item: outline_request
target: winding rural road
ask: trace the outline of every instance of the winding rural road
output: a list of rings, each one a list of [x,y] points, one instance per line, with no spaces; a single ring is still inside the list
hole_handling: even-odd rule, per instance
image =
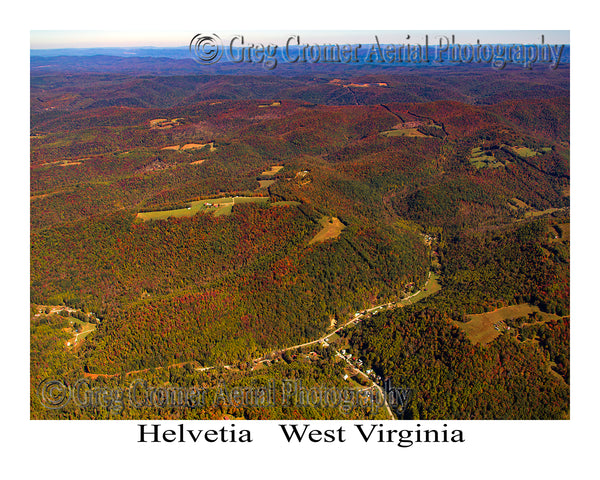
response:
[[[273,356],[282,354],[286,352],[317,344],[321,344],[325,347],[329,347],[328,338],[333,335],[357,323],[372,313],[381,309],[391,310],[408,304],[406,302],[420,294],[421,289],[411,295],[395,303],[389,302],[374,306],[359,313],[345,324],[315,340],[273,351],[261,357],[252,360],[253,365],[252,370],[259,364],[263,364],[270,361]],[[336,355],[348,363],[353,369],[357,371],[373,383],[370,388],[376,388],[383,399],[385,407],[391,420],[396,418],[391,410],[384,391],[370,376],[363,372],[346,357],[338,351],[334,349]],[[198,367],[194,369],[197,371],[207,371],[216,368],[216,366],[208,366],[206,367]],[[225,365],[221,367],[227,369],[235,368],[235,365]],[[431,279],[431,273],[430,271],[426,283]]]
[[[286,352],[317,344],[321,344],[325,347],[330,347],[328,341],[329,337],[357,323],[376,311],[384,309],[391,310],[408,305],[408,302],[423,291],[419,290],[395,303],[391,302],[381,304],[367,309],[357,314],[345,324],[315,340],[272,351],[258,358],[251,360],[253,364],[252,370],[259,364],[269,364],[272,357],[282,354]],[[345,360],[350,366],[372,382],[372,384],[369,388],[376,388],[384,400],[384,404],[389,415],[390,419],[396,419],[389,405],[384,391],[370,376],[363,372],[346,357],[334,349],[337,356]],[[229,370],[237,367],[235,365],[224,365],[214,366],[195,367],[194,371],[208,371],[220,367]],[[86,376],[108,378],[116,376],[120,374],[89,374]],[[154,367],[158,370],[178,366],[180,367],[188,363],[197,363],[195,362],[185,362],[177,364],[171,365],[164,367]],[[148,372],[151,368],[126,372],[126,376],[136,373]],[[431,279],[431,271],[429,273],[426,283]]]

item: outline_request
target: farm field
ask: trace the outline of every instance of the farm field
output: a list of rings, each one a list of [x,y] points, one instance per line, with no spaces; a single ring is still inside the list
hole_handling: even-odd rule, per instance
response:
[[[163,220],[169,218],[191,217],[202,211],[212,212],[214,216],[230,215],[235,204],[248,203],[268,203],[269,197],[223,197],[221,198],[214,198],[191,202],[189,207],[170,210],[145,212],[139,212],[136,217],[142,221],[157,220]]]
[[[501,334],[501,329],[497,330],[494,325],[505,320],[529,315],[530,313],[539,312],[544,321],[559,319],[558,315],[541,312],[538,307],[528,304],[521,304],[517,305],[504,307],[493,311],[480,314],[475,314],[467,315],[469,321],[465,323],[459,322],[454,323],[463,330],[469,339],[474,343],[483,344],[488,344]]]

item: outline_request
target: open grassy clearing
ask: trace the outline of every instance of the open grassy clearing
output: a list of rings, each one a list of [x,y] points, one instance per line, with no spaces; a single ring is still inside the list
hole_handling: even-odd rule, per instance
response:
[[[532,210],[525,213],[525,218],[535,217],[553,213],[563,209],[557,208],[551,208],[541,211],[532,209]]]
[[[181,150],[185,150],[198,149],[202,148],[208,145],[210,145],[211,149],[211,151],[214,150],[213,144],[212,142],[204,144],[195,143],[191,143],[185,144],[181,147]]]
[[[207,146],[210,147],[209,151],[212,152],[216,150],[216,147],[214,146],[214,142],[204,143],[205,144],[197,143],[188,143],[181,146],[179,145],[174,145],[162,147],[161,150],[168,150],[179,151],[192,150],[201,149]]]
[[[336,84],[340,85],[341,83],[343,87],[350,88],[365,88],[377,86],[383,87],[387,87],[389,85],[388,84],[384,82],[366,83],[355,83],[343,84],[341,79],[334,79],[329,82],[329,83]]]
[[[523,158],[527,158],[535,156],[546,153],[552,152],[552,147],[540,147],[536,149],[532,149],[527,147],[515,146],[510,147],[517,155]]]
[[[30,196],[30,201],[33,201],[38,199],[42,199],[54,194],[55,193],[46,193],[44,194],[34,195]]]
[[[258,105],[258,108],[278,107],[282,106],[281,105],[281,102],[277,101],[274,101],[270,104],[262,104]]]
[[[499,336],[502,330],[507,327],[502,323],[503,321],[529,315],[531,313],[537,312],[542,316],[543,322],[561,318],[556,315],[541,312],[538,307],[528,304],[521,304],[517,305],[505,307],[493,311],[480,314],[475,314],[467,315],[469,321],[465,323],[459,322],[454,323],[463,330],[468,338],[474,343],[485,344],[489,343]]]
[[[531,207],[527,204],[521,200],[515,197],[515,198],[510,199],[510,200],[509,204],[515,208],[519,208],[530,209]]]
[[[221,197],[190,202],[188,207],[170,210],[145,212],[139,212],[136,217],[142,221],[155,220],[163,220],[169,218],[191,217],[202,211],[212,212],[214,216],[230,215],[235,204],[248,203],[267,203],[270,197]]]
[[[553,148],[551,147],[540,147],[535,149],[523,146],[513,146],[503,145],[513,151],[516,155],[520,157],[525,159],[539,155],[552,152]]]
[[[154,119],[150,120],[150,126],[153,127],[154,127],[161,124],[165,122],[168,122],[169,120],[165,118],[156,118],[158,119]]]
[[[394,129],[382,132],[380,134],[386,137],[395,137],[400,136],[425,138],[430,137],[421,132],[416,128],[400,128],[398,129]]]
[[[190,162],[190,165],[199,165],[205,162],[207,160],[205,159],[200,159],[202,160],[198,160],[196,161]]]
[[[517,198],[512,198],[508,200],[508,206],[513,210],[524,210],[524,218],[538,217],[544,215],[553,213],[559,211],[564,210],[568,207],[558,208],[553,207],[543,210],[537,210],[521,200]]]
[[[165,118],[159,118],[150,120],[150,129],[167,129],[175,127],[180,125],[180,121],[184,118],[174,118],[170,120]]]
[[[275,180],[258,180],[259,184],[258,190],[259,189],[265,189],[275,183]]]
[[[136,215],[136,219],[139,219],[143,221],[156,220],[163,220],[169,218],[175,218],[190,217],[198,213],[199,209],[193,210],[190,208],[185,209],[181,209],[160,211],[146,212],[141,212]]]
[[[236,204],[251,203],[260,203],[265,204],[269,201],[269,197],[234,197],[234,203]]]
[[[471,156],[468,161],[476,168],[497,168],[505,166],[495,158],[494,154],[488,151],[484,151],[479,147],[475,147],[471,152]]]
[[[533,157],[534,156],[538,155],[538,151],[531,149],[527,147],[512,147],[513,151],[519,156],[525,158]]]
[[[570,242],[570,223],[560,223],[562,224],[553,225],[549,226],[548,231],[552,237],[551,242],[555,243]]]
[[[326,241],[326,240],[336,238],[340,235],[345,226],[337,217],[329,217],[325,216],[320,219],[319,223],[322,225],[322,229],[310,240],[309,245]]]
[[[136,218],[138,218],[144,221],[153,220],[161,220],[173,217],[173,218],[190,217],[201,211],[209,210],[214,212],[223,206],[229,204],[233,205],[233,197],[224,197],[222,198],[213,198],[190,202],[190,206],[184,208],[160,211],[142,212],[138,213]]]
[[[215,208],[213,212],[212,212],[215,217],[217,217],[225,215],[231,215],[234,203],[224,203],[226,204],[222,204]]]
[[[283,165],[279,165],[277,166],[271,166],[270,170],[262,172],[261,175],[266,176],[271,176],[276,174],[284,168],[284,166]]]
[[[80,165],[83,161],[90,160],[89,156],[84,158],[80,158],[71,160],[60,160],[52,162],[49,162],[32,166],[32,168],[41,167],[53,166],[68,167],[66,166]]]

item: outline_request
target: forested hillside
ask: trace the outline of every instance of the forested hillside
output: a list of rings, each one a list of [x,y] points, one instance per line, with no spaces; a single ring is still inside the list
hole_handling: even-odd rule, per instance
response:
[[[423,72],[300,77],[204,75],[133,75],[128,72],[56,72],[53,67],[46,74],[32,70],[31,109],[31,418],[569,418],[569,85],[566,71],[506,73],[474,71],[471,75]],[[385,383],[412,392],[403,408],[361,406],[348,413],[329,406],[280,405],[265,408],[248,405],[206,405],[193,409],[127,406],[117,410],[102,406],[47,409],[39,397],[39,388],[47,378],[62,378],[72,386],[83,377],[91,389],[122,387],[137,378],[165,388],[202,388],[214,395],[221,384],[254,387],[293,378],[313,387],[347,388],[354,392],[378,392]]]

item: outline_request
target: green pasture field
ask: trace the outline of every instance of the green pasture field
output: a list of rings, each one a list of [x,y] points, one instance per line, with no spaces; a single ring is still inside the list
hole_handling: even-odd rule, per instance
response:
[[[474,343],[485,344],[489,343],[500,335],[500,331],[495,329],[494,325],[501,321],[507,320],[529,315],[531,313],[537,312],[541,314],[543,321],[561,318],[558,315],[540,312],[539,307],[524,303],[524,304],[509,306],[497,309],[491,312],[468,315],[469,321],[465,323],[459,322],[454,323],[463,330],[468,338]]]
[[[141,212],[137,214],[137,218],[143,221],[156,220],[163,220],[169,218],[191,217],[202,211],[207,211],[212,212],[214,216],[230,215],[235,204],[250,203],[268,203],[269,197],[223,197],[221,198],[205,199],[191,202],[189,207],[177,209],[160,211],[146,212]],[[213,204],[207,207],[207,203]]]

